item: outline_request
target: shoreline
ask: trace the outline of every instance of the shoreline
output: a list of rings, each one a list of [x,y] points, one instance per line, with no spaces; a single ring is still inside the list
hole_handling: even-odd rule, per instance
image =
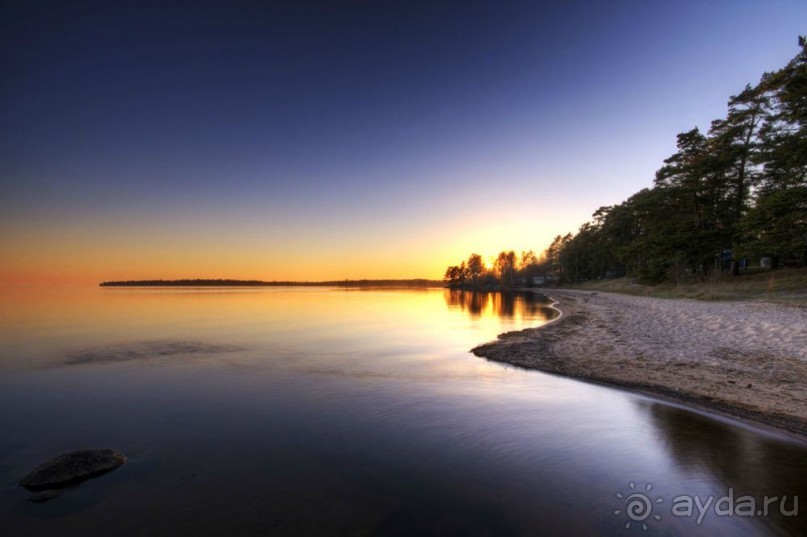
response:
[[[807,439],[807,311],[803,308],[751,302],[704,302],[685,299],[663,299],[574,290],[552,290],[552,307],[562,312],[559,317],[542,326],[499,335],[497,340],[477,346],[470,352],[489,360],[627,390],[776,431],[803,441]]]

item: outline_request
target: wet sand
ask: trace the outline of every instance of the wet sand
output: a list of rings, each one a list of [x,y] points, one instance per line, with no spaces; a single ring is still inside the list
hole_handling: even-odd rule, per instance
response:
[[[583,291],[553,290],[550,295],[563,315],[546,326],[499,335],[499,340],[473,348],[473,353],[491,360],[643,392],[783,430],[802,439],[807,439],[807,308],[755,302],[711,302],[677,299],[662,299]]]

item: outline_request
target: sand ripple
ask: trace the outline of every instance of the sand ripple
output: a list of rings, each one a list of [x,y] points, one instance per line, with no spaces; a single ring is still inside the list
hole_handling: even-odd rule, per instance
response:
[[[578,291],[556,291],[550,293],[564,314],[561,319],[545,327],[501,335],[499,341],[474,348],[476,355],[521,366],[623,386],[670,397],[779,427],[807,437],[807,308],[752,302],[716,302],[652,298]]]

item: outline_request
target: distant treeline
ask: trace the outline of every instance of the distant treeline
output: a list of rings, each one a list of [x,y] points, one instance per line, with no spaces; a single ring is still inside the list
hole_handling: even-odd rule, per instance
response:
[[[713,121],[706,135],[697,128],[677,135],[677,149],[657,172],[653,187],[641,190],[619,205],[601,207],[593,213],[593,220],[582,225],[576,234],[557,236],[536,264],[537,270],[566,282],[630,275],[643,282],[678,281],[693,276],[704,278],[719,272],[737,274],[744,264],[769,264],[770,268],[807,265],[807,39],[800,37],[800,51],[784,68],[764,74],[756,86],[749,85],[729,100],[726,117]],[[470,260],[459,267],[450,267],[445,276],[449,282],[476,281],[486,272]],[[490,275],[505,285],[514,276],[509,260],[498,271],[495,266]]]
[[[143,280],[107,281],[99,284],[103,287],[232,287],[236,286],[249,287],[294,286],[302,286],[321,287],[325,286],[356,287],[427,287],[441,285],[441,281],[422,279],[390,280],[342,280],[315,282],[281,281],[242,280],[228,279],[180,279],[178,280]]]
[[[519,257],[513,250],[500,252],[488,267],[481,255],[475,253],[470,255],[468,259],[459,265],[448,267],[443,280],[450,286],[456,288],[479,289],[507,289],[544,284],[546,280],[547,267],[545,261],[538,258],[533,251],[522,252]]]

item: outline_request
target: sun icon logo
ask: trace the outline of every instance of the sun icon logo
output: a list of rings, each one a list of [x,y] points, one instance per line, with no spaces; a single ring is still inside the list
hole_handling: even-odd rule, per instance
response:
[[[653,500],[646,493],[650,492],[652,488],[652,484],[647,484],[644,492],[629,492],[624,495],[620,492],[616,492],[616,497],[624,501],[624,512],[630,520],[625,524],[625,528],[630,528],[632,523],[641,523],[642,530],[646,531],[648,527],[645,521],[652,516],[657,521],[661,519],[661,515],[652,513],[654,503],[658,504],[663,502],[663,498],[660,497]],[[631,491],[636,491],[636,486],[634,482],[630,482],[629,485]],[[623,509],[614,510],[614,515],[619,516],[623,511]]]

